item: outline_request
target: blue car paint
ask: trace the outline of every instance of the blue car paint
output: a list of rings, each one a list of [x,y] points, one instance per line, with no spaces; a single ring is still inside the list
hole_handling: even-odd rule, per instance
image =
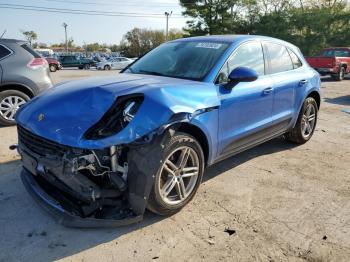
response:
[[[17,122],[22,126],[38,135],[61,144],[74,147],[92,149],[102,149],[115,144],[127,144],[155,130],[168,122],[172,115],[184,112],[192,114],[201,109],[209,107],[214,107],[219,105],[215,89],[211,85],[193,81],[146,75],[121,74],[114,77],[95,79],[91,79],[64,84],[54,88],[21,108],[17,116]],[[130,93],[144,93],[144,100],[133,121],[122,131],[110,137],[98,140],[86,140],[83,136],[87,129],[97,122],[110,107],[118,96],[126,95]],[[40,114],[44,114],[45,118],[41,121],[37,121]],[[202,91],[197,93],[198,88]]]
[[[201,129],[207,138],[209,147],[208,164],[212,163],[221,156],[228,145],[243,137],[257,132],[285,119],[291,119],[285,128],[290,128],[294,125],[303,102],[307,95],[313,91],[320,92],[320,82],[318,73],[309,67],[298,49],[292,45],[283,41],[267,37],[253,36],[210,36],[175,40],[176,41],[192,41],[229,42],[230,46],[202,82],[156,76],[133,74],[126,73],[107,78],[96,78],[70,82],[58,85],[34,99],[18,111],[16,119],[20,125],[40,136],[68,146],[91,149],[100,149],[119,144],[128,144],[170,122],[172,116],[177,113],[185,113],[194,116],[189,119],[190,123]],[[248,41],[265,41],[272,41],[283,44],[297,53],[303,64],[301,68],[278,74],[261,76],[256,81],[248,83],[240,83],[231,90],[214,84],[217,75],[232,52],[241,44]],[[115,135],[97,140],[85,140],[84,133],[97,122],[110,107],[117,97],[134,93],[144,93],[144,101],[132,122],[124,129]],[[272,93],[266,95],[262,93],[264,89],[273,86]],[[219,109],[197,114],[202,109],[215,107]],[[308,79],[307,83],[302,85],[298,84],[301,79]],[[41,121],[37,120],[41,113],[46,117]]]

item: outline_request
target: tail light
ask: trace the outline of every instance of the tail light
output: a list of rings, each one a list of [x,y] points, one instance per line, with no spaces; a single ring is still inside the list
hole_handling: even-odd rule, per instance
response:
[[[27,66],[32,69],[36,69],[42,67],[49,65],[48,64],[46,60],[47,59],[41,58],[35,58],[30,61],[32,62],[29,62]]]

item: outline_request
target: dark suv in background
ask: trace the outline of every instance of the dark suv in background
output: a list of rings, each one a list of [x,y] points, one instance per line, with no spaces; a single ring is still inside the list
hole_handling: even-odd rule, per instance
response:
[[[32,49],[27,42],[21,40],[7,39],[0,39],[0,125],[11,125],[15,124],[14,116],[18,108],[35,96],[44,90],[52,86],[52,82],[49,73],[49,67],[47,61]]]
[[[62,66],[63,67],[77,67],[80,69],[90,69],[91,66],[95,66],[95,64],[93,60],[85,58],[80,58],[76,56],[72,55],[62,55],[64,56],[59,56],[58,59]]]

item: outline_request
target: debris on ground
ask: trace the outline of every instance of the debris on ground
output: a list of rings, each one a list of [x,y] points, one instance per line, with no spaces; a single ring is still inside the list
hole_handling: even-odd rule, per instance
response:
[[[233,229],[226,228],[224,231],[224,232],[229,234],[230,236],[236,233],[237,232]]]
[[[215,245],[215,241],[211,239],[208,239],[207,241],[209,245]]]

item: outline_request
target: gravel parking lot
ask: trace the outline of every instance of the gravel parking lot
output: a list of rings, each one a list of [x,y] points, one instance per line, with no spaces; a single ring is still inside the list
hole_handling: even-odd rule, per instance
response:
[[[0,261],[48,261],[53,260],[76,261],[199,261],[257,261],[349,261],[350,255],[350,80],[334,82],[324,78],[322,85],[323,101],[315,134],[309,143],[299,146],[285,142],[281,137],[210,167],[205,174],[204,180],[194,200],[179,213],[171,217],[160,217],[147,212],[144,221],[138,224],[119,228],[92,230],[71,229],[61,226],[35,204],[22,185],[19,175],[21,166],[18,155],[8,149],[9,145],[17,143],[16,127],[0,128]],[[115,75],[118,71],[72,70],[63,70],[52,74],[54,83],[91,76]]]

